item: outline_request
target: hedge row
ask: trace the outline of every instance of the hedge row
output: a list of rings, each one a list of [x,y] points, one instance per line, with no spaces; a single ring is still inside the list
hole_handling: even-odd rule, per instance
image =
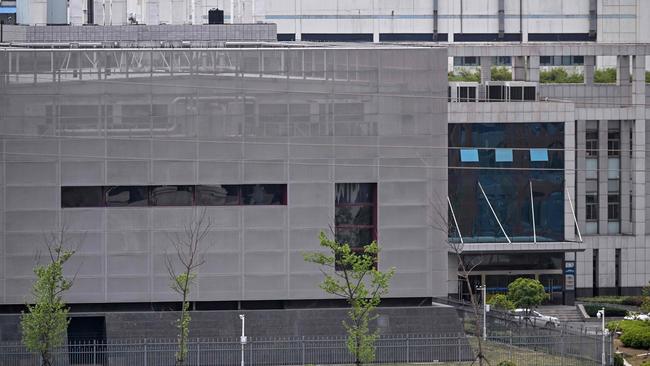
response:
[[[598,296],[596,297],[582,298],[578,298],[578,302],[579,301],[587,303],[608,304],[614,304],[636,306],[640,306],[643,300],[642,296]]]
[[[604,307],[605,309],[605,313],[606,317],[622,317],[627,315],[627,310],[619,308],[607,306],[608,305],[594,304],[585,304],[584,307],[587,314],[591,317],[597,316],[597,312]]]

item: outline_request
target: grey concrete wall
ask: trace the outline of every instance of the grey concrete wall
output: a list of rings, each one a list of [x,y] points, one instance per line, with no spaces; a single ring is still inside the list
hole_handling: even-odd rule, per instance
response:
[[[266,24],[233,24],[211,25],[134,25],[112,26],[36,26],[4,25],[4,42],[100,42],[104,41],[119,42],[137,42],[160,41],[168,42],[183,41],[277,41],[277,28],[275,24],[270,23]]]
[[[342,323],[347,317],[347,309],[339,308],[329,309],[302,309],[227,311],[191,311],[190,337],[210,338],[237,337],[241,330],[241,323],[238,314],[246,314],[246,334],[253,337],[322,336],[337,336],[346,335]],[[371,328],[379,330],[380,334],[388,335],[423,334],[456,334],[463,331],[456,310],[449,306],[435,306],[404,308],[378,308],[377,313],[378,317],[370,323]],[[175,338],[177,330],[176,322],[179,313],[167,311],[165,312],[123,312],[70,314],[75,317],[92,316],[105,316],[107,340],[113,340],[128,338]],[[20,340],[19,315],[0,315],[0,341]]]
[[[334,188],[336,182],[378,182],[378,239],[383,248],[379,269],[398,268],[390,290],[390,297],[444,296],[447,292],[447,247],[430,224],[433,199],[446,196],[446,148],[432,149],[446,144],[446,58],[445,49],[326,49],[213,49],[194,54],[183,50],[123,51],[95,51],[99,64],[86,63],[88,51],[49,51],[37,54],[37,75],[10,72],[9,84],[0,90],[0,134],[2,138],[1,200],[2,232],[0,303],[22,304],[28,301],[35,253],[42,248],[44,234],[66,225],[71,242],[82,243],[66,271],[79,274],[67,300],[77,303],[176,301],[179,297],[170,290],[164,260],[170,236],[180,232],[196,208],[186,207],[60,209],[60,186],[109,185],[288,183],[288,206],[236,206],[207,208],[214,225],[207,240],[211,244],[192,296],[195,301],[327,298],[317,286],[322,276],[317,266],[305,263],[301,254],[319,249],[317,235],[334,224]],[[52,70],[46,59],[64,60],[70,52],[73,68]],[[11,52],[12,62],[22,62],[28,53]],[[130,60],[115,65],[109,60]]]

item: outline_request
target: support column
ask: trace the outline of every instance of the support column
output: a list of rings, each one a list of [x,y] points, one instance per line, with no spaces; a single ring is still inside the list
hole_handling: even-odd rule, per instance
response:
[[[646,219],[645,204],[646,188],[645,184],[646,158],[645,152],[646,142],[645,134],[646,124],[646,116],[645,101],[646,95],[645,74],[646,62],[644,55],[635,55],[632,59],[632,102],[636,117],[634,122],[633,141],[632,167],[633,171],[632,175],[633,201],[633,229],[634,235],[638,236],[640,240],[644,240]]]
[[[538,56],[529,56],[528,63],[528,81],[533,82],[539,82],[540,74],[539,68],[540,66],[540,57]]]
[[[575,149],[576,184],[577,190],[570,192],[576,196],[574,199],[577,219],[582,235],[585,235],[586,231],[586,173],[585,169],[586,165],[586,120],[578,120],[576,123],[576,145]]]
[[[630,131],[632,127],[632,123],[626,120],[622,120],[620,130],[621,142],[620,165],[620,195],[621,199],[620,203],[621,211],[621,234],[632,234],[632,224],[630,214],[631,180],[631,162],[632,158],[630,152],[631,146],[630,135]]]
[[[486,82],[489,82],[491,79],[492,57],[486,56],[480,56],[481,74],[481,86],[479,86],[479,99],[484,101],[487,97],[487,91]]]
[[[598,125],[599,139],[598,143],[599,147],[598,158],[598,204],[599,210],[598,221],[598,234],[608,234],[608,207],[607,203],[608,197],[608,129],[608,120],[599,120]]]
[[[492,57],[486,56],[481,56],[480,58],[481,72],[481,83],[484,83],[491,80]]]
[[[514,56],[512,57],[513,65],[513,80],[518,81],[525,81],[526,79],[526,73],[525,56]]]
[[[630,57],[626,56],[619,55],[617,58],[617,85],[630,85]]]
[[[596,61],[596,56],[584,56],[584,83],[587,85],[593,85],[594,83],[594,76]]]
[[[575,149],[576,139],[576,121],[567,121],[564,123],[565,129],[565,133],[564,142],[565,148],[564,152],[565,156],[565,168],[564,217],[564,232],[565,240],[569,241],[576,240],[576,230],[573,212],[576,208],[575,186],[576,176],[575,170],[576,164],[575,156],[576,157]],[[572,208],[567,196],[566,198],[567,190],[571,197],[571,201],[573,205],[573,210]]]

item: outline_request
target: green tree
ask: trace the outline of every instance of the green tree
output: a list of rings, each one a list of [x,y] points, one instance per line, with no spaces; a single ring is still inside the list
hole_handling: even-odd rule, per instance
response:
[[[37,353],[40,357],[42,366],[52,366],[53,351],[65,343],[69,321],[67,316],[69,310],[63,298],[63,294],[72,287],[74,279],[68,280],[64,277],[63,268],[65,263],[74,255],[75,251],[66,248],[64,244],[65,230],[62,229],[59,233],[50,237],[46,243],[48,254],[47,263],[36,265],[34,271],[36,278],[32,288],[33,304],[27,304],[27,312],[21,313],[22,342],[30,352]]]
[[[196,278],[198,268],[205,263],[205,251],[207,247],[204,244],[205,239],[211,228],[211,220],[206,217],[206,212],[204,208],[199,214],[193,214],[191,221],[184,227],[184,231],[180,234],[170,237],[170,241],[174,250],[173,254],[166,253],[166,267],[172,281],[170,287],[181,296],[181,313],[177,322],[178,332],[178,350],[175,355],[177,366],[184,365],[188,352],[188,342],[191,318],[190,313],[190,292]]]
[[[355,251],[346,243],[339,243],[328,238],[322,231],[319,236],[320,246],[326,249],[326,253],[319,252],[305,253],[304,257],[305,261],[321,265],[324,279],[319,287],[328,293],[345,299],[351,307],[348,313],[349,320],[342,322],[348,334],[347,341],[347,347],[350,353],[354,356],[356,365],[373,362],[375,357],[375,342],[378,336],[378,332],[369,330],[369,322],[375,318],[374,309],[379,305],[381,298],[388,292],[390,280],[396,270],[392,268],[384,272],[377,269],[377,259],[380,251],[379,244],[373,242],[365,246],[359,251]]]
[[[548,298],[548,294],[546,294],[543,285],[538,280],[520,277],[508,285],[508,292],[507,297],[516,307],[526,309],[526,316],[532,308],[539,305]]]
[[[650,282],[645,286],[642,291],[642,302],[640,307],[643,312],[650,313]]]
[[[504,310],[511,310],[515,308],[515,306],[513,302],[508,299],[507,295],[503,294],[496,294],[492,296],[491,296],[487,299],[487,303],[494,307],[495,309]]]

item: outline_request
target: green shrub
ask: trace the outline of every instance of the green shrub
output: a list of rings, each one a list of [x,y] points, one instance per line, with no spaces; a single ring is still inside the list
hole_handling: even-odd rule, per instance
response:
[[[643,302],[643,297],[641,296],[629,296],[623,298],[622,304],[632,306],[641,306]]]
[[[607,329],[611,331],[621,331],[622,333],[620,339],[623,344],[627,347],[642,349],[646,349],[650,348],[650,322],[648,322],[637,320],[624,320],[620,321],[615,321],[607,323]]]
[[[495,294],[488,297],[486,302],[491,305],[496,309],[503,310],[510,310],[515,308],[515,306],[513,302],[509,300],[507,296],[504,294]]]
[[[584,79],[583,75],[575,73],[569,74],[565,69],[561,68],[554,68],[547,71],[540,71],[540,83],[583,83]]]
[[[642,366],[650,366],[650,360],[646,360],[644,361],[639,365]]]
[[[621,354],[615,354],[614,357],[614,361],[613,365],[616,366],[624,366],[624,359]]]
[[[650,83],[650,71],[646,71],[645,76],[645,81],[646,83]]]
[[[599,69],[595,70],[594,75],[594,82],[597,83],[616,83],[616,77],[617,73],[615,68],[607,68],[603,69]]]
[[[516,366],[516,364],[514,362],[510,361],[502,361],[498,363],[497,366]]]
[[[627,315],[627,310],[625,309],[598,304],[585,304],[584,307],[586,312],[589,316],[593,317],[597,316],[597,312],[604,307],[605,309],[605,315],[608,317],[622,317]]]
[[[461,70],[457,75],[453,72],[448,72],[448,80],[451,81],[455,81],[476,82],[480,82],[481,76],[480,71],[473,72],[468,70]]]
[[[512,74],[510,70],[508,68],[504,67],[492,67],[491,70],[491,80],[494,81],[508,81],[512,80]]]

